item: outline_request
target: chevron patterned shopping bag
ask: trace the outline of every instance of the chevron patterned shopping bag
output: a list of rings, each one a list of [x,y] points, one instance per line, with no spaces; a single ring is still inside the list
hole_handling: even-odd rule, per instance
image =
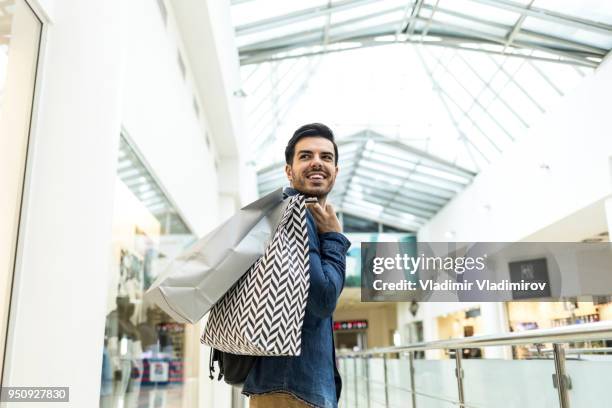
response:
[[[309,249],[306,219],[305,196],[296,194],[290,198],[279,224],[263,255],[250,268],[247,272],[211,309],[208,321],[201,338],[201,342],[223,352],[235,354],[263,356],[298,356],[301,351],[301,334],[309,286]]]

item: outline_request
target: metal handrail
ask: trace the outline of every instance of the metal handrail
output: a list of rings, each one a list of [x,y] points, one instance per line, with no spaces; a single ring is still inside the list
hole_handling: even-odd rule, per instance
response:
[[[566,355],[576,355],[587,354],[608,353],[612,353],[612,347],[592,347],[590,348],[570,348],[565,351]],[[551,354],[555,351],[552,348],[548,349],[529,348],[528,351],[532,353],[539,354]]]
[[[341,351],[337,352],[338,357],[358,357],[383,354],[443,349],[447,350],[473,348],[492,346],[509,346],[538,343],[567,343],[593,340],[612,339],[612,321],[605,321],[568,326],[491,335],[484,335],[462,338],[415,343],[414,344],[370,349],[361,351]]]
[[[455,375],[457,382],[457,401],[451,402],[463,408],[473,407],[466,403],[464,392],[462,360],[461,350],[466,349],[493,346],[511,346],[518,345],[552,343],[553,347],[552,351],[554,366],[553,382],[558,394],[560,408],[570,408],[570,401],[568,391],[571,387],[571,379],[566,373],[565,363],[566,359],[566,349],[561,345],[565,343],[580,342],[592,340],[612,339],[612,321],[606,321],[569,326],[492,335],[487,335],[417,343],[408,345],[378,348],[361,351],[340,351],[336,353],[338,357],[347,359],[351,357],[356,364],[358,358],[366,358],[376,355],[382,355],[384,364],[385,392],[385,405],[389,407],[389,397],[387,393],[387,354],[394,353],[407,353],[409,357],[412,403],[412,407],[416,407],[416,401],[415,396],[420,393],[414,389],[414,352],[428,350],[455,350]],[[357,373],[355,364],[355,388],[357,391]],[[598,348],[599,351],[608,351],[609,348]],[[440,397],[430,396],[439,399]]]

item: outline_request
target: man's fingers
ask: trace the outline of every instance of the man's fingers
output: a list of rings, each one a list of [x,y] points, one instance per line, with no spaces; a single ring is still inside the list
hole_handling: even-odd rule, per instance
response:
[[[313,203],[306,203],[307,208],[309,208],[313,214],[314,215],[315,214],[322,215],[324,212],[323,207],[322,209],[321,205],[317,202]]]
[[[332,204],[330,203],[326,203],[326,206],[325,211],[329,214],[335,214],[335,210]]]

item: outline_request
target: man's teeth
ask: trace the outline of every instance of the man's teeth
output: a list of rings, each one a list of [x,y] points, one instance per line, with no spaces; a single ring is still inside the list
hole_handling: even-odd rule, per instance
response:
[[[323,179],[323,176],[318,174],[316,174],[309,176],[310,179],[314,179],[321,180]]]

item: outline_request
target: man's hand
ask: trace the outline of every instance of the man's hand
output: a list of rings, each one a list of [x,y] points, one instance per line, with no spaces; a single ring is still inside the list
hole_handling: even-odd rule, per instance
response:
[[[341,226],[334,209],[332,205],[327,202],[324,209],[318,202],[315,203],[306,203],[307,208],[309,208],[312,214],[314,219],[317,226],[318,233],[322,234],[328,232],[341,232]]]

